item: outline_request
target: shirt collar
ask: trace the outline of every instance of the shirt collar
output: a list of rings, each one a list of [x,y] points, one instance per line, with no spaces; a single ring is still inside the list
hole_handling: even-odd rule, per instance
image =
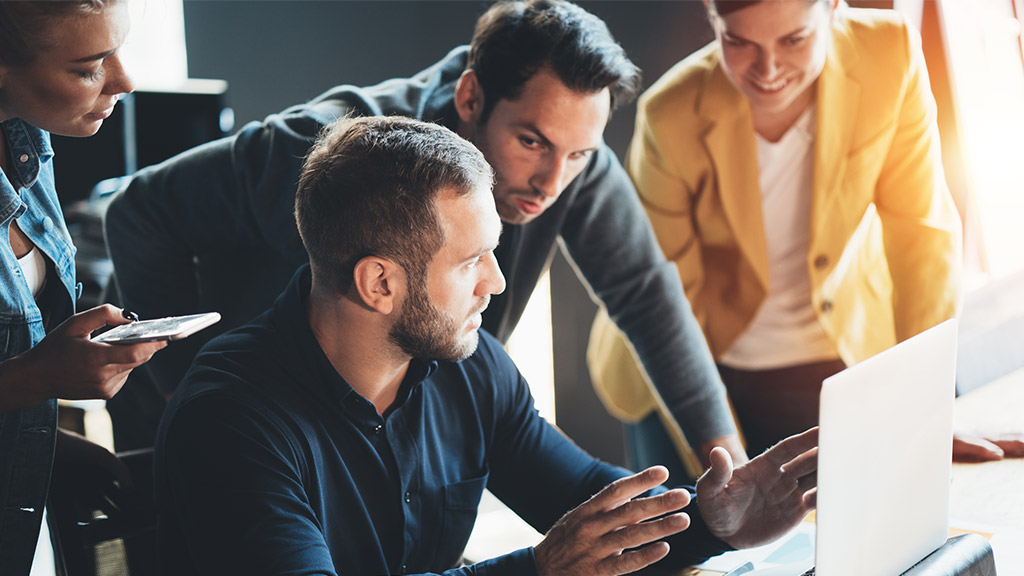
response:
[[[8,173],[8,178],[16,188],[30,188],[39,177],[42,164],[49,161],[54,155],[48,133],[33,126],[17,118],[13,118],[2,122],[3,129],[8,148],[8,153],[14,178]]]
[[[314,394],[338,406],[342,406],[351,401],[351,395],[359,396],[337,372],[320,346],[310,326],[307,314],[307,302],[311,287],[311,271],[308,263],[298,269],[285,291],[278,298],[273,309],[273,321],[288,344],[302,374],[306,376],[297,379]],[[404,403],[413,389],[421,385],[437,369],[438,361],[413,359],[395,403],[396,407]]]

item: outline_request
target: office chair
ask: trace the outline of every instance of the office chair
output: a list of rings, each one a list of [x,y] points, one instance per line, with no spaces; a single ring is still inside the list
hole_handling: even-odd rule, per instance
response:
[[[153,495],[152,448],[116,454],[131,474],[132,486],[121,485],[98,467],[89,463],[56,463],[52,482],[49,506],[63,560],[65,576],[104,576],[112,574],[126,574],[130,576],[150,576],[156,574],[156,508]]]

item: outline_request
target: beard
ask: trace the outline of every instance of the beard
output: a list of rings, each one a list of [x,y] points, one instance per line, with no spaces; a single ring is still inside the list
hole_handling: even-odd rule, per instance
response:
[[[411,283],[410,293],[399,316],[389,332],[389,340],[411,357],[419,359],[459,362],[468,358],[476,351],[480,335],[475,329],[460,340],[460,328],[452,317],[434,306],[426,295],[426,289],[421,282]],[[486,299],[480,309],[486,308]]]

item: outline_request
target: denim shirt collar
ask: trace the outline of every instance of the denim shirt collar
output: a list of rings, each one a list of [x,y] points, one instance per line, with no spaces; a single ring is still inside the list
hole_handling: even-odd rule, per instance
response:
[[[8,146],[8,153],[11,167],[16,176],[17,181],[7,175],[15,189],[31,187],[39,178],[41,166],[53,157],[54,153],[47,133],[17,118],[5,120],[2,124]]]

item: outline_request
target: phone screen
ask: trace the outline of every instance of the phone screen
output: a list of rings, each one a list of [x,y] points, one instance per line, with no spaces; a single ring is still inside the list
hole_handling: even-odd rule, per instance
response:
[[[139,321],[113,328],[93,338],[93,341],[111,343],[132,343],[163,340],[176,340],[184,338],[219,321],[221,316],[218,312],[200,314]]]

